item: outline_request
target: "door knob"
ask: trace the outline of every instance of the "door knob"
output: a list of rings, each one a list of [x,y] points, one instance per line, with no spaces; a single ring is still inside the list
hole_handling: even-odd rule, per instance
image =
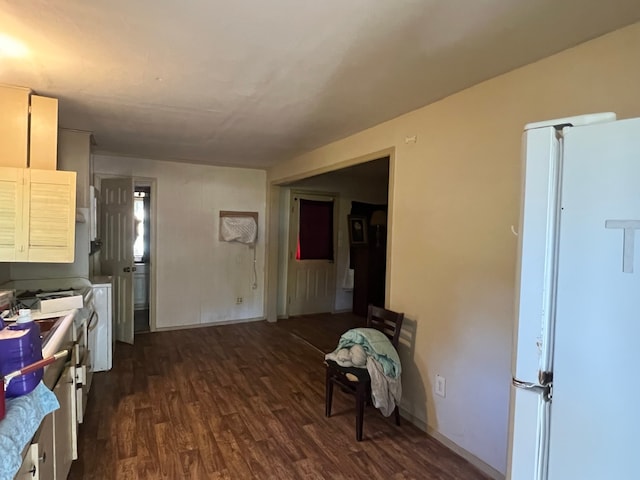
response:
[[[132,271],[131,268],[132,267],[124,267],[123,270],[125,273],[128,273]]]

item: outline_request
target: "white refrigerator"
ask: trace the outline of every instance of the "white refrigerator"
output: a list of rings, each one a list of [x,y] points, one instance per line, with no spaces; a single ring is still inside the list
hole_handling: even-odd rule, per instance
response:
[[[640,118],[618,121],[613,113],[607,113],[548,121],[527,125],[523,137],[523,193],[519,231],[519,253],[515,337],[507,478],[514,480],[628,480],[640,478],[640,238],[640,190]]]

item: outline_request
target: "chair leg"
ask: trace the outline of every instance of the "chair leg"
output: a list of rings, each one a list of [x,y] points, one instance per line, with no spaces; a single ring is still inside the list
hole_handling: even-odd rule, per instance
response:
[[[396,405],[394,410],[395,416],[395,421],[397,426],[400,426],[400,416],[399,409],[398,405]]]
[[[361,441],[363,437],[363,423],[364,409],[366,401],[366,388],[363,388],[362,385],[358,385],[356,392],[356,440]]]
[[[333,382],[331,380],[331,375],[329,369],[327,369],[326,376],[326,380],[325,403],[325,416],[330,418],[331,414],[332,406]]]

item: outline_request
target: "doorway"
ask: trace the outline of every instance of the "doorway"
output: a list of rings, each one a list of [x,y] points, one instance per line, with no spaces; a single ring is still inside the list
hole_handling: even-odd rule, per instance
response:
[[[277,296],[275,311],[278,318],[286,318],[297,313],[289,301],[290,292],[296,289],[295,278],[290,275],[291,264],[296,262],[297,239],[294,233],[296,229],[295,194],[313,191],[316,196],[331,195],[336,197],[335,215],[336,235],[333,285],[334,303],[327,311],[335,313],[360,312],[362,304],[372,303],[384,306],[388,289],[386,282],[386,269],[389,232],[387,226],[387,216],[389,199],[391,158],[386,156],[348,167],[284,184],[279,186],[280,231],[279,238]],[[352,240],[349,235],[349,215],[360,216],[366,227],[366,238]]]
[[[149,312],[149,300],[151,265],[150,258],[150,246],[151,224],[150,220],[151,186],[144,182],[136,181],[134,185],[134,197],[133,201],[134,219],[134,235],[133,244],[134,266],[133,280],[134,316],[134,334],[150,331]]]
[[[336,195],[313,192],[292,191],[290,197],[291,212],[289,230],[290,236],[289,240],[288,299],[288,307],[290,315],[300,315],[333,311],[335,296],[335,253],[337,241],[337,228]]]
[[[153,269],[155,252],[155,199],[156,183],[155,179],[128,177],[96,176],[95,181],[100,187],[101,222],[104,242],[99,261],[100,274],[112,276],[113,287],[115,336],[118,341],[133,344],[135,335],[144,332],[155,331],[155,273]]]

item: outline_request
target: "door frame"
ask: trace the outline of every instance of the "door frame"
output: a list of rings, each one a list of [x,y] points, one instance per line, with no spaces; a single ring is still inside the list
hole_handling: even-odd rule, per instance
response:
[[[278,245],[283,241],[288,241],[288,236],[282,235],[288,228],[286,221],[289,210],[285,211],[286,215],[282,219],[280,214],[281,198],[285,193],[288,185],[296,181],[384,157],[389,157],[389,172],[387,198],[388,209],[387,216],[387,240],[385,290],[385,307],[389,308],[391,304],[391,280],[392,268],[393,232],[396,166],[396,148],[394,144],[376,151],[369,151],[358,156],[340,159],[332,161],[321,167],[312,169],[302,169],[293,174],[274,179],[268,174],[267,187],[267,231],[268,245],[266,253],[265,273],[264,277],[266,286],[264,302],[265,316],[269,322],[277,322],[279,301],[284,286],[288,291],[288,287],[281,284],[282,279],[279,275],[279,265],[283,262],[288,262],[288,256],[280,258]],[[284,302],[284,317],[288,316],[287,302]]]
[[[150,187],[149,220],[151,234],[149,238],[149,287],[149,331],[153,333],[156,329],[156,270],[157,264],[156,260],[157,230],[156,204],[157,188],[157,181],[155,178],[141,177],[134,176],[134,189],[139,186]]]
[[[293,267],[295,260],[295,250],[297,245],[298,219],[293,213],[295,204],[295,197],[305,197],[311,199],[322,199],[333,198],[333,255],[332,270],[331,274],[334,279],[334,287],[331,293],[331,312],[335,313],[335,305],[337,281],[337,266],[338,242],[338,231],[339,225],[338,221],[340,196],[339,193],[301,189],[291,189],[289,193],[288,206],[288,218],[286,261],[287,282],[285,308],[285,316],[289,318],[290,312],[290,298],[294,283],[292,280],[293,272]]]
[[[94,176],[94,185],[100,190],[102,180],[112,178],[132,178],[134,186],[150,186],[151,190],[150,196],[149,215],[151,233],[149,241],[150,256],[149,260],[151,268],[149,275],[149,332],[155,332],[157,323],[156,319],[157,277],[156,267],[157,263],[156,251],[157,245],[157,179],[153,177],[144,177],[132,175],[131,176],[123,175],[102,174],[96,173]]]

